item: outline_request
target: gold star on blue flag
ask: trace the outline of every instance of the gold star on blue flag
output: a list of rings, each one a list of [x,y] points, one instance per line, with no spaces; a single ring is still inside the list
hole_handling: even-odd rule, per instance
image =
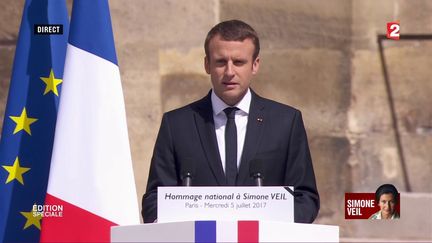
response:
[[[35,217],[32,213],[33,205],[43,205],[45,200],[54,136],[59,98],[61,91],[63,71],[69,28],[66,0],[26,0],[24,6],[16,49],[1,137],[0,146],[0,242],[39,242],[41,229],[40,216]],[[40,34],[35,32],[37,25],[53,25],[62,26],[64,34]]]

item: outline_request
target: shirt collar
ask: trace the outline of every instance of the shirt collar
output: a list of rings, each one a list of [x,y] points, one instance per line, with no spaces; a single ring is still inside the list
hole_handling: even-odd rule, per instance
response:
[[[231,106],[226,104],[217,96],[213,90],[212,89],[211,95],[211,99],[213,111],[213,114],[217,116],[218,115],[226,108]],[[240,110],[246,114],[249,114],[249,112],[251,101],[251,93],[249,88],[247,92],[239,103],[238,103],[234,106],[240,109]]]
[[[382,213],[381,209],[377,214],[377,219],[382,219],[381,213]],[[395,219],[397,214],[396,213],[395,211],[391,216],[390,219]]]

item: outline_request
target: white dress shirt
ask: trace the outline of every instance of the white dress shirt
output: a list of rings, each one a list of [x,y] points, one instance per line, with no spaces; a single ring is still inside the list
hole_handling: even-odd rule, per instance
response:
[[[224,109],[231,106],[226,104],[212,91],[211,95],[211,99],[213,111],[213,115],[217,140],[219,151],[220,157],[221,155],[222,166],[225,172],[226,155],[225,148],[225,130],[227,119]],[[245,139],[246,131],[251,100],[251,93],[249,88],[247,92],[239,103],[234,106],[240,110],[237,110],[235,116],[235,120],[237,131],[237,168],[239,168]]]

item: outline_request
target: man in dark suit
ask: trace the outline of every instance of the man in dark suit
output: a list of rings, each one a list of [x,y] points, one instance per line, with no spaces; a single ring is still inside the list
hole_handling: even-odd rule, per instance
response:
[[[207,36],[205,43],[206,56],[204,60],[206,72],[210,75],[213,88],[204,98],[186,106],[164,114],[152,158],[146,193],[143,198],[142,212],[145,223],[154,222],[157,217],[157,186],[181,186],[184,174],[191,174],[193,186],[247,186],[256,185],[250,174],[251,161],[255,161],[263,177],[263,186],[294,186],[294,221],[301,223],[311,223],[316,218],[319,208],[319,199],[307,138],[300,111],[288,106],[261,97],[249,88],[252,77],[259,71],[259,40],[256,32],[247,24],[237,19],[220,23],[211,29]]]

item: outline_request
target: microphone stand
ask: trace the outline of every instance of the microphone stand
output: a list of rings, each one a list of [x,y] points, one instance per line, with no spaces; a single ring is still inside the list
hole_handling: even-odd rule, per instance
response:
[[[259,187],[263,186],[263,178],[261,173],[259,172],[255,173],[254,173],[253,177],[255,181],[255,185]]]
[[[190,172],[186,172],[184,175],[182,180],[183,186],[190,187],[192,184],[192,174]]]

